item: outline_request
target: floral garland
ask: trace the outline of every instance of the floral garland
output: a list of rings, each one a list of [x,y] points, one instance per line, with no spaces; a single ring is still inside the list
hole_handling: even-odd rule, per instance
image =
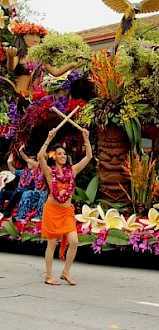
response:
[[[63,167],[62,172],[62,174],[60,174],[60,173],[56,166],[53,166],[52,169],[53,178],[52,183],[52,192],[54,199],[58,201],[60,203],[65,203],[72,195],[74,190],[75,184],[75,180],[72,169],[71,167]],[[68,187],[62,195],[59,194],[58,186],[58,182],[63,183],[68,183]]]
[[[34,177],[35,187],[40,190],[44,186],[45,182],[45,178],[41,170],[40,166],[38,166],[37,170],[35,172]]]
[[[25,187],[29,186],[34,179],[35,174],[34,172],[30,172],[30,170],[26,167],[24,170],[22,175],[20,179],[20,183],[21,187]]]
[[[48,34],[47,28],[46,30],[42,25],[39,25],[32,23],[25,22],[27,23],[14,22],[10,29],[12,34],[19,35],[33,34],[37,34],[43,37]]]

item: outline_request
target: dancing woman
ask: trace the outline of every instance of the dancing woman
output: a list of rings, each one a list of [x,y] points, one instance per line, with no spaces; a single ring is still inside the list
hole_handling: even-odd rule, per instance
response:
[[[71,201],[75,186],[75,176],[79,173],[87,166],[92,157],[92,149],[89,140],[89,132],[84,128],[82,133],[86,150],[86,155],[80,162],[70,167],[67,153],[64,147],[60,145],[54,145],[54,157],[55,165],[49,168],[45,159],[45,154],[49,144],[56,135],[56,130],[54,127],[49,133],[47,138],[42,147],[38,155],[38,159],[42,170],[46,178],[49,188],[49,196],[44,206],[42,220],[42,236],[47,239],[47,246],[45,255],[46,271],[45,284],[58,285],[60,284],[58,280],[54,278],[52,271],[52,264],[58,236],[62,236],[62,241],[60,249],[60,258],[63,259],[64,257],[65,244],[68,243],[68,247],[64,269],[61,275],[61,279],[66,280],[70,285],[74,285],[77,283],[70,277],[70,269],[76,255],[78,243],[78,238],[74,212],[74,208]]]

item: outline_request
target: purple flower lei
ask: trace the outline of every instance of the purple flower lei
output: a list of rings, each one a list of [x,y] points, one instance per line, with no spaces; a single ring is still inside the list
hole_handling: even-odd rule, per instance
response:
[[[64,166],[62,170],[62,174],[60,174],[60,173],[56,166],[53,166],[52,169],[53,178],[52,183],[52,192],[54,199],[58,201],[60,203],[64,203],[72,196],[74,189],[75,185],[75,181],[72,169],[73,168]],[[63,189],[66,189],[64,193],[61,195],[59,194],[58,183],[59,182],[64,184],[67,183],[68,185],[68,187]]]

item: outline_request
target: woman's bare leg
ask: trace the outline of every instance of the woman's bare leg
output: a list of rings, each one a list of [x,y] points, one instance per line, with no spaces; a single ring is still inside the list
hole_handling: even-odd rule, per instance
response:
[[[47,241],[47,246],[45,254],[46,273],[45,283],[50,284],[58,284],[58,283],[54,278],[52,271],[52,267],[54,255],[55,250],[57,242],[57,240],[56,239],[52,239]]]
[[[65,264],[64,269],[62,273],[62,274],[61,278],[67,280],[69,284],[74,285],[76,284],[74,280],[72,280],[69,274],[70,270],[71,267],[75,258],[77,250],[78,242],[78,237],[77,232],[71,232],[67,235],[68,245],[68,249],[67,251]]]

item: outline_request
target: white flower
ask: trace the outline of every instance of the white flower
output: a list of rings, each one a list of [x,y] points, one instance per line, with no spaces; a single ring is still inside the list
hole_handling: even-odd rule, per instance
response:
[[[99,206],[98,204],[97,209],[102,220],[98,219],[97,220],[97,221],[92,224],[92,229],[91,231],[95,233],[99,233],[100,231],[104,229],[108,230],[112,228],[122,229],[123,225],[123,223],[121,217],[119,213],[116,209],[109,209],[105,214],[100,205]]]
[[[148,219],[139,219],[139,220],[142,224],[146,225],[145,228],[146,229],[150,229],[154,228],[152,229],[157,230],[159,229],[159,213],[156,209],[152,208],[151,208],[148,213]]]
[[[83,229],[88,227],[93,224],[91,223],[98,220],[97,219],[99,215],[97,208],[95,208],[91,209],[88,205],[84,204],[82,208],[82,214],[79,214],[75,215],[76,220],[83,223],[82,227]]]
[[[136,214],[132,214],[126,221],[123,215],[121,215],[121,216],[123,223],[123,229],[131,233],[132,232],[138,229],[142,230],[143,229],[143,225],[141,224],[136,222]]]

